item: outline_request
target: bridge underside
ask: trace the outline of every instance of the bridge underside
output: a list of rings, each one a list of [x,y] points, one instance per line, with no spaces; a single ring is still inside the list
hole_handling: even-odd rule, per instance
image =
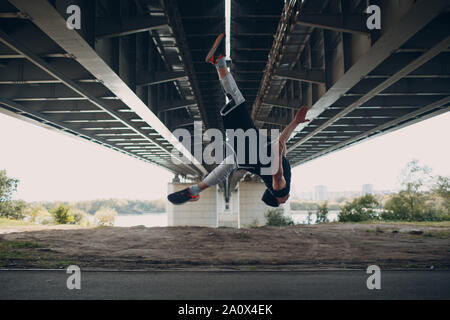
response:
[[[311,108],[308,115],[313,121],[300,127],[288,143],[288,157],[292,165],[300,164],[374,136],[398,129],[424,119],[449,111],[450,95],[450,37],[450,26],[449,1],[369,1],[381,7],[381,30],[369,30],[365,24],[369,15],[365,13],[368,1],[318,1],[306,0],[286,3],[253,109],[253,116],[259,127],[281,129],[290,121],[300,105],[306,105]]]
[[[191,127],[194,121],[203,121],[207,115],[204,109],[191,60],[180,28],[171,27],[181,18],[169,1],[50,1],[10,1],[0,0],[0,108],[3,112],[75,135],[147,162],[162,166],[175,173],[193,178],[207,174],[208,170],[200,164],[174,165],[171,155],[175,142],[172,131],[178,128]],[[79,32],[66,28],[66,8],[73,3],[81,8],[81,28]],[[181,148],[182,153],[190,156],[190,150]]]
[[[214,68],[204,62],[204,57],[217,34],[225,31],[225,0],[72,0],[0,0],[0,111],[14,116],[81,137],[139,159],[164,167],[176,174],[191,179],[201,178],[214,168],[195,161],[191,164],[174,165],[171,155],[174,148],[191,157],[190,150],[177,145],[171,132],[182,127],[194,135],[194,121],[201,121],[203,128],[223,128],[218,111],[225,102]],[[298,1],[231,0],[231,29],[229,34],[231,49],[231,70],[251,107],[250,111],[258,128],[282,130],[291,120],[301,105],[308,105],[311,122],[299,127],[288,143],[288,159],[295,166],[369,138],[391,131],[448,111],[450,107],[450,27],[449,0],[418,1],[406,0],[310,0]],[[81,31],[66,28],[67,7],[74,4],[82,8]],[[371,3],[381,7],[381,30],[369,30],[365,24],[369,15],[364,11]],[[225,189],[228,194],[245,174],[238,172],[231,177]]]

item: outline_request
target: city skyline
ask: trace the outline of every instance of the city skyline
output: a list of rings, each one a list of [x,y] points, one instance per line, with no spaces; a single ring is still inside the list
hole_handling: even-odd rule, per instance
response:
[[[348,190],[340,191],[328,190],[327,185],[321,185],[315,186],[315,190],[311,191],[301,192],[294,192],[293,199],[306,200],[323,201],[332,200],[336,200],[340,198],[348,198],[366,195],[367,194],[377,195],[384,194],[382,195],[394,193],[399,190],[396,189],[379,189],[381,190],[374,189],[372,184],[368,183],[362,185],[360,190]]]

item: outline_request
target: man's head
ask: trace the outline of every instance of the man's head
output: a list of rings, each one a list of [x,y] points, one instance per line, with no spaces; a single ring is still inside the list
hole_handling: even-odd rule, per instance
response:
[[[286,187],[281,190],[267,189],[266,190],[261,200],[269,206],[277,207],[281,204],[285,203],[289,198],[290,189],[291,181],[291,169],[289,161],[283,156],[282,159],[283,173],[283,177],[286,183]]]
[[[285,203],[289,198],[289,188],[284,188],[286,189],[276,191],[267,189],[266,190],[263,195],[262,200],[266,205],[273,207],[277,207],[281,204]]]
[[[289,198],[290,195],[288,194],[287,196],[279,198],[279,197],[276,198],[279,205],[282,204],[286,203],[286,202]]]

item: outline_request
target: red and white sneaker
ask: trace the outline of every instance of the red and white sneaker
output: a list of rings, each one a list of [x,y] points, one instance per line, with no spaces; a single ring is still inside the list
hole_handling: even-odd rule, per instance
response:
[[[221,33],[216,39],[213,45],[207,55],[205,59],[205,62],[210,63],[214,65],[218,63],[216,62],[224,57],[225,57],[225,50],[224,41],[222,41],[224,38],[224,33]]]
[[[180,191],[168,195],[168,200],[172,203],[176,205],[180,205],[185,203],[188,202],[194,202],[199,200],[200,196],[200,194],[196,195],[192,195],[189,189],[190,188],[187,188]]]

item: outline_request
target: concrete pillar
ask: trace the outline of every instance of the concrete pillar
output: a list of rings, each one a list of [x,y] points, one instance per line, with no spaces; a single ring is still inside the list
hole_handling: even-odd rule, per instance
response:
[[[243,181],[239,183],[239,227],[247,227],[251,225],[255,225],[262,226],[266,224],[265,214],[271,207],[267,206],[262,202],[261,198],[266,188],[263,182],[249,181]]]
[[[228,210],[225,209],[225,201],[223,192],[218,192],[218,204],[219,202],[218,211],[218,223],[219,227],[226,227],[239,228],[239,219],[238,221],[239,213],[239,191],[231,193],[230,197],[230,201]]]
[[[190,202],[183,205],[177,206],[167,202],[168,225],[171,226],[193,226],[214,227],[218,227],[217,204],[217,187],[209,188],[201,193],[200,200],[194,202]],[[189,187],[193,183],[180,183],[174,182],[168,184],[168,192],[169,194]]]
[[[266,220],[265,216],[268,210],[273,209],[262,202],[261,198],[266,188],[264,183],[256,181],[245,181],[239,182],[237,190],[231,193],[230,198],[229,209],[226,211],[223,191],[219,191],[218,187],[209,188],[202,192],[198,201],[178,206],[167,203],[168,223],[169,226],[193,226],[216,227],[223,227],[244,228],[255,225],[262,226],[266,224]],[[192,185],[188,183],[173,182],[168,184],[168,193],[179,191]],[[287,216],[290,212],[288,202],[281,208]]]

